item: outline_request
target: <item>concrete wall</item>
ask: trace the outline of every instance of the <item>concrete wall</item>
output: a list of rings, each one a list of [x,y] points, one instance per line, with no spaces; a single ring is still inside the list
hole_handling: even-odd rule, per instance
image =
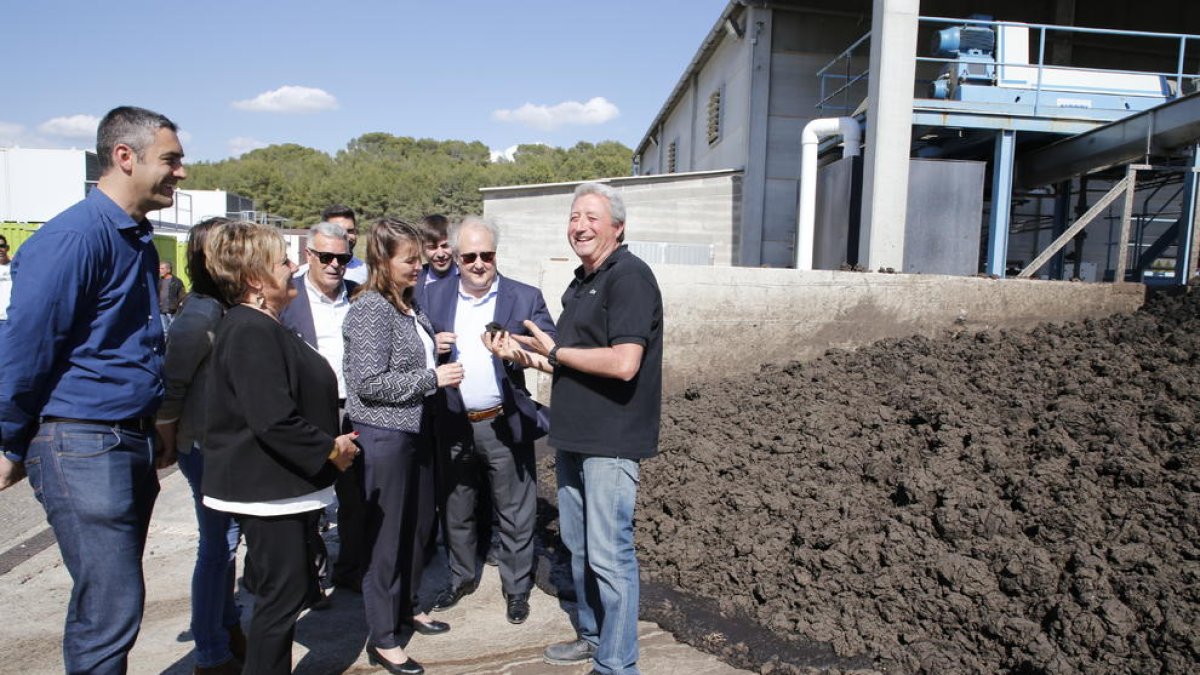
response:
[[[815,359],[831,348],[853,349],[884,338],[920,335],[935,337],[952,331],[1031,327],[1045,321],[1064,322],[1134,311],[1143,303],[1144,287],[1139,284],[1098,284],[968,277],[740,268],[711,268],[661,265],[654,268],[664,298],[665,348],[664,389],[673,394],[688,386],[717,379],[752,375],[763,364]],[[540,283],[553,317],[560,315],[560,297],[570,281],[575,260],[543,265]]]
[[[616,178],[605,181],[620,192],[626,203],[627,217],[626,238],[633,241],[715,245],[715,265],[731,265],[734,257],[734,223],[740,222],[740,173],[735,171]],[[499,269],[503,274],[536,285],[542,263],[554,259],[572,261],[572,268],[576,259],[566,240],[566,229],[573,191],[578,183],[556,184],[483,189],[483,216],[496,220],[501,232],[498,250]]]

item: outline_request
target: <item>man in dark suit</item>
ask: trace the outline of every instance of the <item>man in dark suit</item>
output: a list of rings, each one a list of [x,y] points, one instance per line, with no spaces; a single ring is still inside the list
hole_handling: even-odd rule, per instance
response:
[[[528,597],[533,584],[533,535],[536,513],[536,474],[533,442],[546,431],[539,421],[538,407],[526,389],[523,369],[493,357],[481,338],[493,322],[512,333],[529,334],[522,322],[529,320],[550,334],[555,329],[540,290],[497,274],[496,250],[499,234],[493,223],[470,216],[451,230],[449,238],[459,270],[459,283],[442,282],[428,286],[430,317],[436,331],[455,334],[455,342],[446,358],[463,363],[466,376],[458,388],[440,389],[436,436],[448,490],[444,512],[451,579],[434,604],[434,611],[447,609],[476,589],[477,547],[476,500],[482,487],[489,484],[499,526],[500,546],[496,556],[505,597],[507,620],[512,623],[523,623],[529,615]]]
[[[324,221],[311,228],[306,249],[307,271],[291,280],[298,293],[280,314],[279,320],[322,355],[336,375],[338,383],[339,408],[343,408],[346,394],[342,365],[344,344],[342,333],[342,324],[349,309],[349,298],[358,284],[343,278],[352,255],[347,234],[341,225]],[[340,545],[339,554],[333,570],[332,581],[336,587],[358,591],[365,566],[365,529],[363,497],[361,492],[362,460],[357,458],[348,470],[340,475],[335,485],[338,502],[337,520]],[[325,606],[321,598],[315,598],[318,610]],[[341,416],[344,430],[349,431],[345,418]],[[323,551],[323,543],[317,547]]]

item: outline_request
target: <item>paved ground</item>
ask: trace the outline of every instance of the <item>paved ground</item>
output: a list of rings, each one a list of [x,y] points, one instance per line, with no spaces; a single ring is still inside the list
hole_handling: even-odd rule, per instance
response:
[[[33,674],[62,672],[60,643],[70,580],[45,525],[44,516],[26,482],[0,494],[0,634],[0,674]],[[434,674],[579,675],[589,672],[589,667],[554,667],[541,662],[541,650],[547,643],[574,638],[567,606],[535,589],[530,620],[518,627],[506,623],[496,568],[485,567],[480,589],[453,609],[436,616],[452,624],[451,632],[441,636],[415,636],[407,650]],[[132,655],[131,672],[184,675],[192,671],[189,623],[189,586],[196,539],[190,492],[181,473],[164,474],[145,555],[148,598],[142,632]],[[295,672],[307,674],[383,672],[369,665],[362,650],[366,634],[360,595],[337,591],[330,610],[307,613],[300,618],[294,656]],[[743,673],[681,643],[652,623],[640,624],[642,658],[640,667],[645,675],[729,675]],[[444,580],[444,563],[438,558],[427,575],[425,594],[431,595]]]

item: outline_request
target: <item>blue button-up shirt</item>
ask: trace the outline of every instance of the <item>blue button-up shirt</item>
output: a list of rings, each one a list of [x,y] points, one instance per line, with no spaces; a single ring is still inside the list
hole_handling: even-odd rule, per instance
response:
[[[23,244],[12,262],[13,288],[6,329],[0,332],[0,447],[11,461],[23,461],[40,417],[52,416],[94,420],[118,420],[155,414],[163,395],[161,372],[164,343],[157,296],[157,255],[148,221],[136,222],[97,187],[82,200],[45,224]]]

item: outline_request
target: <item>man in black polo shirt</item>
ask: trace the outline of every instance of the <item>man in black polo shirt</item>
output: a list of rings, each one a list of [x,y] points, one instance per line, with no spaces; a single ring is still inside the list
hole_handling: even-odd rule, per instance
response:
[[[488,346],[504,358],[554,374],[549,444],[557,450],[558,507],[562,538],[572,555],[572,570],[577,599],[578,639],[549,646],[543,656],[548,663],[568,665],[594,660],[596,673],[638,674],[637,622],[639,594],[638,567],[634,548],[633,521],[640,461],[657,453],[661,394],[663,316],[660,290],[651,269],[624,246],[625,210],[621,196],[605,184],[585,183],[575,190],[567,233],[569,242],[582,263],[562,299],[563,309],[558,321],[558,344],[529,321],[530,337],[499,334]],[[513,338],[531,351],[515,348]]]

